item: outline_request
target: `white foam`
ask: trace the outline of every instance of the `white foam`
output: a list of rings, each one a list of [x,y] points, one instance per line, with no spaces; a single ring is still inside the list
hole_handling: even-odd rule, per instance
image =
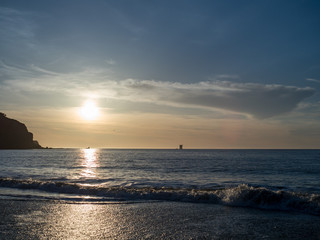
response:
[[[265,187],[255,187],[243,184],[235,187],[220,189],[194,189],[180,188],[158,187],[141,187],[119,186],[113,187],[84,185],[72,183],[32,180],[22,180],[7,178],[0,178],[0,187],[24,189],[34,189],[38,191],[43,191],[47,193],[72,194],[80,196],[86,196],[97,197],[98,201],[103,201],[113,199],[116,201],[125,200],[152,200],[175,201],[201,203],[221,204],[231,206],[238,206],[265,209],[292,211],[297,211],[316,215],[320,215],[320,194],[305,194],[280,190],[272,190]]]

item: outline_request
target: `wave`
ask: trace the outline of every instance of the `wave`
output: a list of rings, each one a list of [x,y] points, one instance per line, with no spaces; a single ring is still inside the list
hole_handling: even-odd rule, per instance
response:
[[[220,204],[229,206],[246,207],[275,210],[288,211],[296,211],[316,215],[320,215],[320,194],[312,194],[292,192],[281,190],[274,190],[263,187],[258,187],[242,184],[235,187],[212,189],[193,189],[181,188],[159,187],[127,187],[121,186],[113,187],[109,187],[86,185],[71,183],[47,181],[33,180],[32,179],[26,180],[7,178],[0,178],[0,187],[35,190],[44,191],[49,193],[72,194],[90,196],[101,201],[107,200],[120,201],[133,201],[150,200],[173,201],[199,203]]]

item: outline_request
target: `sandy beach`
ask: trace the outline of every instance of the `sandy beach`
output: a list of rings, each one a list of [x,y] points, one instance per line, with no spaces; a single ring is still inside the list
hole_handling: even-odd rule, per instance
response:
[[[2,215],[0,219],[0,239],[124,239],[320,239],[320,217],[304,214],[231,207],[209,204],[200,204],[168,202],[93,204],[81,204],[44,201],[30,201],[0,200],[0,207]]]

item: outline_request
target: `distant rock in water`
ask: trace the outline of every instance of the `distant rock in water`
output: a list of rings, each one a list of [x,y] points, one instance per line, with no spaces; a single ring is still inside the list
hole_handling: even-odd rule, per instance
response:
[[[38,149],[42,148],[39,144],[38,142],[33,140],[33,134],[29,132],[28,131],[27,127],[22,123],[18,121],[13,119],[7,118],[5,114],[0,112],[0,149]]]

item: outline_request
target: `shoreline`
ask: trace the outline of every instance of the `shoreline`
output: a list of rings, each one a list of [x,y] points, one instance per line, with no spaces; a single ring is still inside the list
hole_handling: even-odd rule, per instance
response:
[[[154,202],[127,203],[93,204],[77,204],[48,201],[13,201],[0,199],[0,208],[2,212],[0,222],[0,238],[7,239],[135,239],[244,239],[302,239],[308,237],[308,239],[320,239],[320,217],[297,213],[232,207],[210,204],[198,204],[160,201]]]

